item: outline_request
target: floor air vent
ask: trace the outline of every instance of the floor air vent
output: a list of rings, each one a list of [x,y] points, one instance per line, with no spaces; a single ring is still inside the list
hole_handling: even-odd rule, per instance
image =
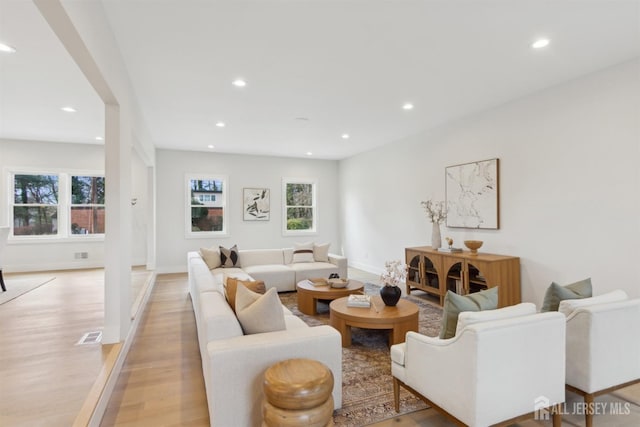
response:
[[[77,343],[76,345],[95,344],[97,344],[101,342],[102,334],[102,332],[98,331],[94,331],[96,332],[91,332],[85,333]]]

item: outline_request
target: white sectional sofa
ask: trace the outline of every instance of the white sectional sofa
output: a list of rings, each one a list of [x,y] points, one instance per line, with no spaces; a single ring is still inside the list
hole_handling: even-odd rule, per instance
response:
[[[336,273],[345,278],[347,277],[347,258],[329,253],[328,262],[309,262],[293,263],[293,248],[280,249],[240,250],[240,269],[254,279],[264,281],[267,289],[274,287],[280,292],[295,290],[296,283],[302,280],[314,277],[323,277],[328,278],[331,273]]]
[[[334,377],[333,397],[335,409],[340,408],[342,403],[342,359],[341,336],[333,327],[325,326],[310,327],[283,306],[286,329],[279,331],[245,335],[235,314],[227,302],[224,294],[223,279],[225,275],[247,280],[255,279],[264,280],[267,286],[285,289],[295,289],[296,280],[319,275],[326,276],[333,269],[346,278],[346,260],[344,260],[344,272],[336,265],[304,269],[286,268],[284,250],[241,251],[240,258],[247,263],[240,268],[218,268],[211,270],[198,252],[188,252],[188,266],[189,288],[195,313],[211,426],[261,426],[261,405],[263,394],[263,376],[266,369],[278,361],[298,357],[315,359],[328,366]],[[276,264],[281,258],[283,263]]]

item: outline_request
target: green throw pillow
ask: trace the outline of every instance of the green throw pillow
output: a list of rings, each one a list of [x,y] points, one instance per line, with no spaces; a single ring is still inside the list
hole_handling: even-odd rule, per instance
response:
[[[496,309],[498,304],[498,287],[493,287],[486,290],[465,295],[460,295],[448,290],[444,300],[442,322],[439,337],[442,339],[447,339],[455,336],[459,313],[465,311],[479,311],[492,309]]]
[[[548,287],[545,294],[541,312],[554,311],[558,311],[559,305],[562,300],[587,298],[592,296],[592,288],[591,279],[589,278],[564,286],[562,286],[554,282]]]

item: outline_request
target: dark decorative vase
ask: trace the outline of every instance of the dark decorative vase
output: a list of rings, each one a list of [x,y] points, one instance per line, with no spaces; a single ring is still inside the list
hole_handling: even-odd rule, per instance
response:
[[[397,286],[384,285],[381,289],[380,292],[381,297],[385,305],[390,306],[395,306],[399,300],[401,296],[401,289]]]

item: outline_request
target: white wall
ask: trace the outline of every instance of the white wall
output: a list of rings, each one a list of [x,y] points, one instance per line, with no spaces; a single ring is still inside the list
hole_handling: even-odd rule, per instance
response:
[[[540,305],[546,288],[552,280],[562,284],[589,277],[593,280],[595,295],[620,287],[633,296],[640,296],[640,274],[637,245],[640,237],[640,62],[636,60],[568,83],[439,128],[339,162],[342,241],[351,264],[378,273],[386,260],[404,258],[404,247],[430,244],[431,227],[419,203],[429,198],[443,200],[445,196],[444,170],[446,166],[498,157],[500,161],[500,230],[481,230],[442,229],[442,237],[451,236],[458,247],[467,238],[484,240],[482,251],[520,256],[523,299]]]
[[[132,265],[145,265],[147,262],[147,232],[149,204],[152,199],[149,193],[148,172],[147,167],[135,149],[132,153],[131,175],[132,179],[131,188],[131,197],[136,200],[134,206],[132,203],[132,231],[133,235],[132,244]]]
[[[9,211],[8,204],[11,197],[10,187],[11,183],[7,181],[9,170],[20,169],[47,171],[90,171],[104,173],[104,146],[97,144],[85,144],[14,140],[0,140],[0,224],[9,224]],[[38,271],[64,269],[100,267],[104,266],[104,240],[90,241],[78,241],[78,239],[57,239],[50,242],[22,242],[10,241],[9,246],[4,255],[3,264],[6,272]],[[146,223],[145,214],[149,197],[146,193],[147,182],[146,175],[146,167],[137,155],[133,155],[134,161],[132,165],[132,180],[131,185],[135,194],[139,194],[138,203],[134,209],[132,263],[137,264],[146,264]],[[75,252],[88,252],[88,259],[74,259]]]
[[[156,154],[157,176],[157,272],[186,271],[186,252],[200,248],[221,245],[227,247],[237,244],[239,249],[292,247],[294,242],[314,241],[318,243],[331,242],[330,253],[340,253],[337,198],[338,186],[338,161],[301,159],[164,150],[158,150]],[[190,173],[228,175],[229,202],[228,225],[229,236],[225,238],[185,238],[185,176]],[[282,177],[317,178],[318,233],[312,236],[282,236]],[[271,216],[269,221],[243,221],[242,190],[244,188],[269,188],[271,192]]]

